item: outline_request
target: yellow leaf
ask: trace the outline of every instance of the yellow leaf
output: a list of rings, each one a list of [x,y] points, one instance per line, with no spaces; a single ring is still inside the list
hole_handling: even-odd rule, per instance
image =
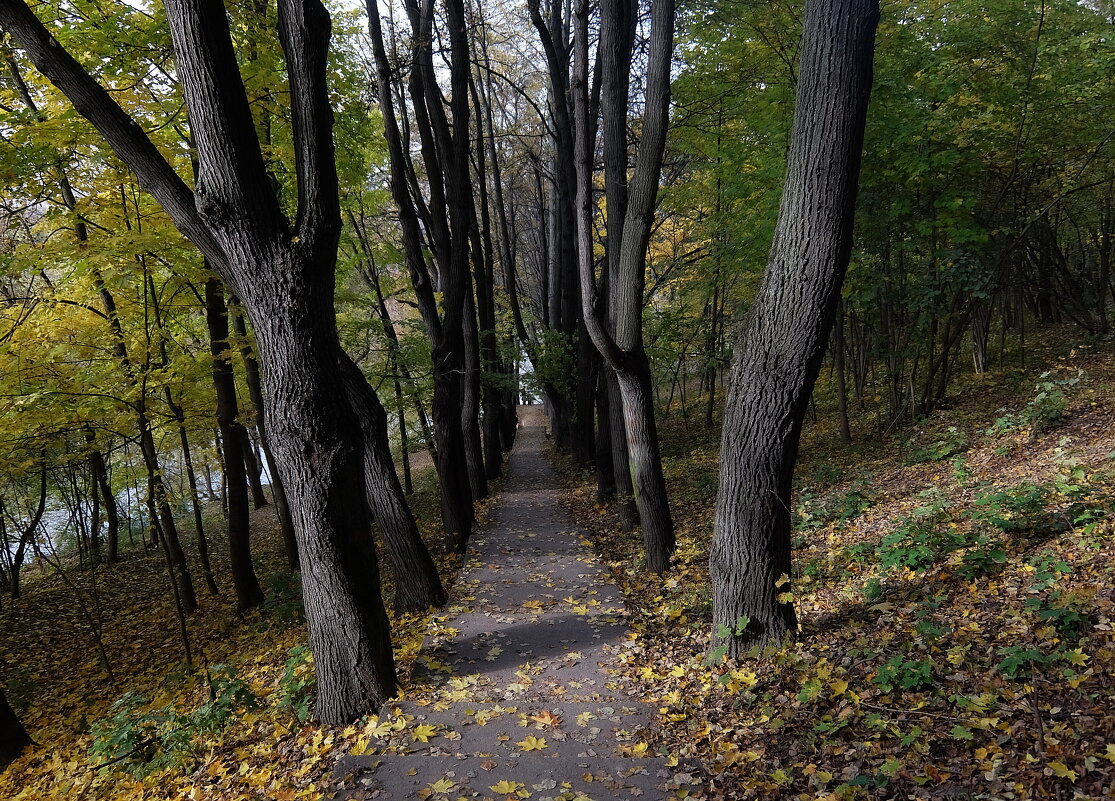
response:
[[[522,741],[515,743],[525,752],[537,750],[541,750],[547,747],[547,743],[545,738],[539,738],[532,735],[527,737]]]
[[[1057,777],[1070,779],[1068,780],[1072,782],[1075,782],[1077,778],[1076,772],[1070,769],[1061,761],[1055,761],[1048,763],[1048,766]]]
[[[525,786],[521,783],[507,780],[502,780],[494,785],[490,785],[490,789],[497,794],[512,794],[517,792]]]
[[[450,792],[456,785],[450,778],[442,778],[429,785],[430,790],[435,793],[446,794]]]
[[[1106,745],[1106,750],[1104,756],[1109,762],[1115,763],[1115,744],[1110,744],[1110,743]]]
[[[412,736],[414,741],[421,742],[429,742],[430,738],[436,735],[438,730],[436,726],[425,724],[420,724],[413,729]]]
[[[776,580],[775,585],[778,589],[790,583],[790,577],[785,573],[784,573]]]
[[[1084,654],[1081,648],[1076,648],[1064,654],[1065,659],[1072,664],[1078,666],[1082,666],[1091,658],[1086,654]]]

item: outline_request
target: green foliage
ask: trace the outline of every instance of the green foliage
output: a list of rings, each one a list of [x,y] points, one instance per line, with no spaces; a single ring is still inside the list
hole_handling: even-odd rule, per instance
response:
[[[266,597],[261,609],[275,624],[283,628],[300,624],[304,618],[304,609],[300,578],[294,571],[283,570],[266,576]]]
[[[963,545],[964,537],[951,525],[942,500],[935,492],[924,496],[928,502],[912,514],[901,519],[898,526],[881,539],[878,550],[880,564],[884,569],[905,568],[916,571],[923,570],[936,562],[941,554],[957,549]]]
[[[1075,377],[1060,379],[1054,378],[1052,373],[1048,371],[1042,374],[1031,398],[1021,412],[1005,414],[997,419],[987,433],[993,436],[1001,436],[1016,431],[1028,431],[1031,437],[1035,437],[1062,424],[1069,404],[1064,388],[1075,386],[1085,377],[1082,370]]]
[[[289,658],[286,663],[277,693],[279,707],[289,710],[299,722],[306,722],[311,715],[313,694],[316,689],[316,679],[313,667],[312,653],[307,646],[296,646],[288,651]]]
[[[29,709],[37,688],[37,684],[31,672],[25,668],[16,666],[10,673],[4,685],[4,694],[9,704],[18,715]]]
[[[1035,648],[1018,645],[999,648],[996,653],[1004,658],[998,663],[997,669],[1003,676],[1013,679],[1030,677],[1036,667],[1045,666],[1051,660],[1039,650]]]
[[[706,664],[715,664],[721,662],[727,653],[728,644],[726,641],[734,637],[742,637],[746,632],[751,622],[750,618],[746,616],[740,616],[732,627],[720,623],[715,630],[716,638],[722,642],[710,650],[706,658]]]
[[[909,453],[906,460],[906,464],[911,465],[940,461],[964,452],[968,447],[967,437],[957,427],[953,426],[948,428],[944,436],[928,445],[917,448]]]
[[[871,681],[887,693],[897,689],[915,691],[925,689],[933,685],[933,663],[929,661],[917,660],[907,660],[901,655],[896,655],[881,666]]]
[[[165,768],[184,766],[206,747],[205,739],[227,727],[238,711],[258,708],[258,700],[244,681],[238,678],[234,669],[216,664],[208,672],[208,701],[191,712],[181,712],[174,705],[151,709],[147,698],[132,692],[126,693],[112,705],[111,716],[95,723],[91,728],[92,743],[89,753],[105,766],[116,766],[137,778]]]
[[[1023,482],[1012,487],[988,489],[977,494],[973,501],[973,506],[966,514],[973,522],[996,529],[1005,533],[1015,533],[1037,527],[1044,518],[1046,507],[1050,494],[1048,488],[1029,482]]]
[[[977,547],[968,551],[962,556],[961,561],[957,569],[957,573],[968,580],[979,578],[994,574],[1003,568],[1007,562],[1007,553],[999,541],[982,538]]]
[[[1035,597],[1027,599],[1025,606],[1040,622],[1054,627],[1062,639],[1077,639],[1089,631],[1094,622],[1093,616],[1088,599],[1082,595],[1065,592],[1055,591],[1044,598]]]

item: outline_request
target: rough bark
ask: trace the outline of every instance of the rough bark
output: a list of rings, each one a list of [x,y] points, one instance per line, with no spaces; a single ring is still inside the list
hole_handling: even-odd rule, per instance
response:
[[[851,234],[867,104],[871,88],[873,40],[879,12],[877,0],[810,0],[806,12],[800,74],[784,192],[767,269],[736,356],[725,409],[720,478],[710,570],[713,586],[713,645],[722,647],[729,657],[738,657],[754,644],[778,643],[797,629],[791,590],[791,483],[802,423],[828,338],[851,248]]]
[[[587,330],[608,368],[615,372],[621,401],[634,490],[650,569],[660,574],[666,570],[676,544],[658,447],[650,369],[642,339],[642,305],[646,258],[668,124],[670,62],[673,53],[674,0],[652,0],[651,29],[647,68],[645,111],[640,144],[630,184],[625,185],[626,205],[619,232],[609,226],[607,244],[609,305],[613,331],[595,310],[595,285],[591,255],[591,155],[593,151],[589,125],[587,4],[577,4],[575,31],[575,67],[573,95],[577,119],[577,233],[583,313]],[[626,125],[617,125],[616,118],[627,120],[628,100],[625,84],[609,78],[618,69],[630,70],[630,64],[613,63],[609,55],[629,53],[633,27],[623,0],[604,0],[601,4],[601,69],[605,74],[601,97],[601,118],[606,154],[617,160],[622,152],[626,166]],[[613,140],[623,132],[623,144]]]
[[[227,480],[229,548],[231,574],[237,597],[237,609],[242,613],[262,603],[264,597],[252,561],[250,543],[250,515],[247,477],[243,450],[246,437],[238,420],[239,413],[228,339],[229,333],[228,317],[223,288],[217,278],[210,278],[205,283],[206,318],[212,357],[212,375],[216,398],[216,414],[221,437],[224,472]]]
[[[464,552],[472,530],[474,514],[461,421],[462,375],[464,369],[463,316],[468,274],[468,232],[472,212],[468,183],[468,50],[465,38],[463,6],[459,0],[450,0],[447,6],[451,59],[452,129],[445,111],[432,62],[432,3],[406,2],[414,39],[409,90],[417,121],[430,196],[428,203],[417,204],[408,179],[409,153],[405,150],[394,108],[391,66],[386,53],[377,0],[367,0],[369,27],[376,67],[377,87],[389,157],[391,194],[398,209],[406,263],[423,322],[432,344],[431,352],[434,368],[433,427],[436,446],[435,462],[440,482],[443,527],[448,547],[457,552]],[[443,297],[439,311],[434,280],[427,265],[419,219],[420,206],[424,212],[429,241],[441,282]]]
[[[0,688],[0,770],[19,757],[25,748],[33,743],[18,717],[7,700],[2,688]]]
[[[340,353],[333,308],[340,215],[327,75],[331,19],[319,0],[278,0],[279,33],[289,84],[298,198],[296,220],[288,222],[271,187],[237,63],[224,6],[219,0],[167,0],[165,7],[199,165],[196,191],[190,189],[139,127],[54,39],[21,0],[0,0],[0,24],[21,44],[36,65],[94,125],[181,230],[206,255],[227,286],[241,298],[256,331],[264,374],[268,428],[274,434],[277,466],[286,486],[298,536],[306,613],[318,681],[317,718],[335,725],[374,711],[396,691],[387,615],[379,591],[377,559],[368,531],[369,515],[363,489],[363,439],[351,429],[352,410],[335,367]]]
[[[233,329],[240,341],[240,349],[245,368],[245,376],[250,398],[255,410],[255,423],[270,480],[270,486],[284,544],[288,565],[293,571],[298,569],[297,541],[285,489],[278,473],[266,425],[265,404],[259,367],[254,348],[249,338],[244,316],[240,311],[239,299],[232,297],[228,305],[232,313]]]
[[[410,509],[402,500],[402,491],[390,455],[386,411],[356,364],[343,353],[338,363],[350,401],[360,423],[365,441],[364,461],[367,499],[373,515],[384,537],[395,581],[394,609],[399,613],[418,612],[445,605],[446,595],[435,564],[422,539]]]

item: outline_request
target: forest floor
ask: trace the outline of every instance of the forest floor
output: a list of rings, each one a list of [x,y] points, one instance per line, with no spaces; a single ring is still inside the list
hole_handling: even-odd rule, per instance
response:
[[[664,760],[676,772],[699,763],[705,797],[790,799],[913,798],[946,799],[1105,798],[1115,786],[1115,633],[1115,546],[1111,518],[1115,465],[1115,364],[1110,345],[1070,347],[1062,337],[1031,344],[1029,366],[960,379],[945,408],[913,427],[882,425],[873,396],[854,415],[853,444],[840,445],[827,375],[818,391],[818,420],[807,424],[797,482],[794,594],[802,620],[801,642],[733,664],[707,657],[711,602],[707,568],[720,431],[703,427],[698,401],[662,420],[666,468],[679,537],[676,565],[662,579],[644,571],[637,537],[619,532],[610,511],[596,505],[594,484],[566,467],[564,502],[623,594],[625,631],[613,652],[613,688],[624,688],[647,725],[630,744],[630,757]],[[196,801],[321,799],[330,796],[338,759],[374,750],[378,739],[453,748],[453,733],[431,736],[419,714],[444,713],[425,692],[430,665],[417,660],[426,631],[448,625],[445,616],[393,618],[396,652],[406,690],[399,709],[346,727],[320,727],[305,721],[313,687],[295,579],[285,571],[272,513],[266,507],[254,517],[256,558],[270,599],[265,609],[239,618],[227,589],[188,621],[199,670],[186,671],[162,555],[133,549],[118,567],[28,574],[25,597],[0,609],[0,669],[37,746],[0,775],[0,799],[167,799]],[[423,471],[412,503],[447,581],[452,584],[463,562],[439,549],[435,477]],[[526,742],[533,758],[556,748],[551,705],[517,723],[506,748]],[[229,588],[225,541],[213,519],[211,537],[220,587]],[[504,799],[554,796],[508,775]],[[430,783],[416,797],[456,800],[455,788]],[[542,591],[530,616],[558,613]],[[110,677],[96,654],[98,628],[113,672]],[[478,712],[486,701],[445,684]],[[668,797],[697,795],[681,786]]]
[[[611,514],[597,504],[593,477],[565,469],[575,517],[593,532],[592,541],[625,594],[636,645],[625,653],[625,670],[660,712],[653,748],[695,759],[707,767],[709,783],[727,798],[812,799],[891,798],[962,799],[1115,798],[1115,538],[1112,523],[1115,488],[1115,363],[1110,344],[1072,347],[1053,331],[1048,340],[1030,343],[1029,366],[959,379],[944,408],[918,424],[888,431],[875,414],[880,398],[866,398],[866,410],[853,409],[853,443],[841,445],[829,376],[818,387],[819,418],[806,424],[796,482],[793,594],[802,623],[798,643],[733,664],[708,653],[712,602],[708,572],[719,455],[719,425],[705,429],[700,401],[663,421],[665,465],[679,541],[675,567],[660,579],[644,569],[638,537],[620,532]]]

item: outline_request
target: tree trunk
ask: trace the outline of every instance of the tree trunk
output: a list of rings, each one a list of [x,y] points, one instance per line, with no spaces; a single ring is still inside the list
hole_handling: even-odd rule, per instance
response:
[[[317,677],[316,716],[325,724],[341,724],[377,710],[397,689],[387,616],[382,601],[363,478],[363,440],[352,427],[353,412],[336,367],[340,352],[334,309],[335,265],[341,222],[327,73],[331,20],[320,0],[278,0],[278,32],[286,63],[297,186],[297,217],[288,221],[271,185],[243,84],[235,78],[239,70],[224,5],[216,0],[166,0],[166,13],[199,165],[196,190],[191,190],[139,127],[48,32],[23,1],[0,0],[0,25],[25,48],[35,65],[65,93],[166,211],[178,229],[200,249],[227,284],[242,300],[256,331],[262,363],[269,430],[273,433],[277,466],[287,489],[298,538],[306,614]],[[458,24],[450,36],[464,35]]]
[[[19,599],[21,595],[20,575],[28,544],[33,540],[44,513],[45,509],[47,493],[47,469],[44,455],[40,471],[39,490],[40,497],[37,505],[31,516],[28,524],[18,539],[15,553],[13,554],[8,577],[10,593],[13,599]]]
[[[487,478],[479,419],[481,406],[481,369],[480,346],[471,279],[465,298],[465,307],[463,320],[464,372],[462,380],[462,403],[460,409],[461,425],[470,487],[473,500],[478,501],[488,497]]]
[[[239,414],[228,339],[229,325],[223,287],[216,278],[208,278],[205,283],[206,318],[212,357],[212,375],[216,398],[216,412],[223,448],[224,471],[227,483],[230,567],[237,598],[237,610],[242,613],[262,603],[264,595],[257,578],[251,556],[250,539],[250,516],[247,478],[243,451],[246,435],[237,419]]]
[[[874,35],[879,13],[877,0],[809,0],[806,11],[800,75],[784,191],[768,266],[736,357],[725,410],[719,487],[710,568],[713,590],[713,644],[735,659],[754,644],[779,643],[796,630],[797,621],[791,594],[791,485],[802,423],[824,352],[851,249],[855,201],[867,105],[870,94]]]
[[[606,373],[602,370],[597,374],[596,407],[597,426],[596,451],[597,503],[604,504],[613,500],[616,495],[616,479],[613,465],[612,446],[613,440],[612,436],[607,379]]]
[[[653,405],[653,383],[642,337],[642,307],[646,259],[668,124],[670,63],[673,54],[674,0],[652,0],[651,27],[647,66],[645,111],[640,145],[630,184],[624,184],[626,206],[619,231],[609,226],[607,245],[609,304],[614,330],[610,332],[596,311],[591,242],[591,170],[592,138],[589,124],[587,3],[582,0],[577,4],[575,31],[574,105],[576,110],[577,234],[583,316],[590,336],[609,368],[616,374],[622,406],[635,496],[651,571],[664,573],[676,544],[658,447]],[[607,179],[610,165],[622,158],[626,166],[626,122],[629,102],[627,80],[616,80],[617,71],[629,71],[632,45],[634,9],[622,0],[605,0],[601,4],[601,68],[604,72],[601,106]]]
[[[0,770],[19,757],[25,748],[33,743],[18,717],[7,700],[2,688],[0,688]]]
[[[119,556],[119,510],[109,480],[107,466],[102,452],[98,449],[94,449],[90,455],[90,462],[93,474],[93,478],[99,488],[99,492],[106,520],[106,563],[111,564],[117,563]],[[93,435],[91,431],[87,431],[86,436],[87,442],[93,443]]]
[[[265,421],[265,405],[259,368],[254,349],[249,339],[244,315],[240,311],[240,301],[233,296],[228,305],[232,312],[233,329],[240,340],[240,348],[245,367],[245,375],[250,397],[255,410],[255,423],[268,472],[272,495],[284,543],[288,566],[293,570],[298,570],[298,558],[296,537],[284,486],[278,474]]]
[[[430,608],[444,606],[446,595],[435,564],[422,539],[410,510],[402,499],[402,491],[390,456],[386,412],[359,368],[346,354],[341,354],[339,367],[349,399],[360,423],[365,442],[364,461],[367,499],[372,513],[384,537],[395,581],[394,609],[399,613],[423,612]]]
[[[850,424],[848,412],[845,367],[845,352],[844,319],[842,304],[838,304],[836,315],[833,347],[834,369],[836,376],[836,387],[841,441],[845,444],[850,444],[851,440]]]
[[[237,428],[241,438],[241,450],[244,461],[245,472],[252,498],[253,508],[257,510],[266,506],[269,502],[262,486],[262,466],[256,455],[251,438],[246,426],[239,424]]]

